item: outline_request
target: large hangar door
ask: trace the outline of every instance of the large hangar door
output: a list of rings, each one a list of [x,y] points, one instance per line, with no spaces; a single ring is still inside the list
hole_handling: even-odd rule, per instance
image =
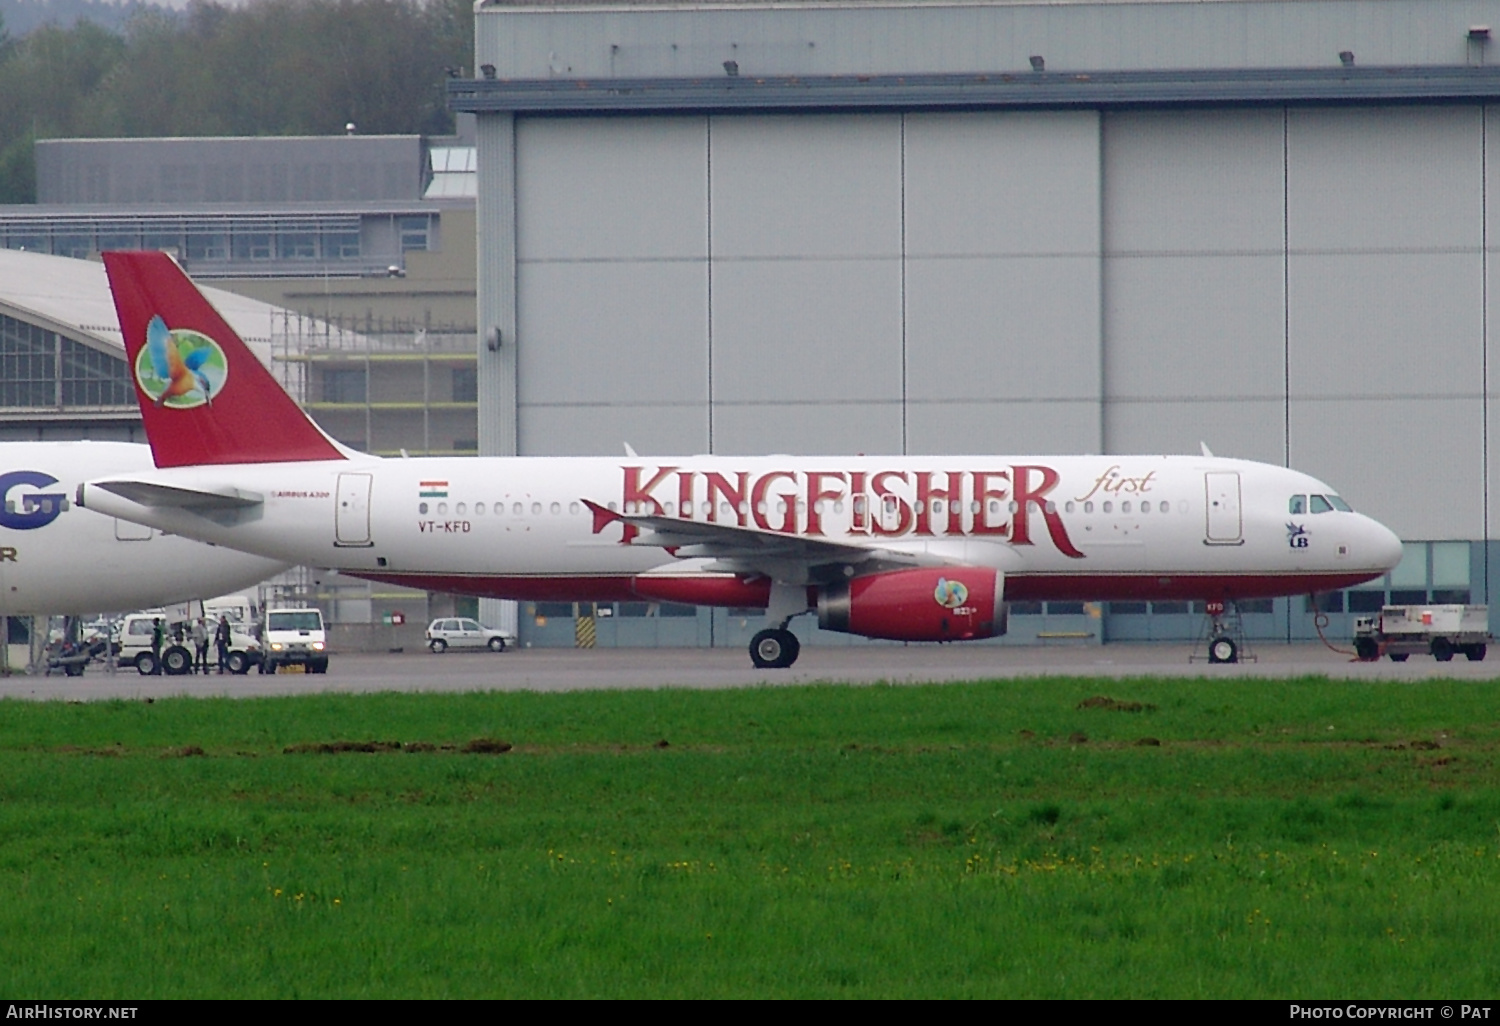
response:
[[[712,335],[715,450],[723,452],[900,452],[903,445],[901,118],[891,115],[716,117],[711,123]]]
[[[518,445],[524,455],[617,455],[624,440],[646,453],[704,452],[708,450],[708,127],[706,118],[518,119],[516,126]]]
[[[908,114],[904,127],[906,346],[909,451],[917,452],[1101,452],[1100,144],[1098,116],[1095,112]]]

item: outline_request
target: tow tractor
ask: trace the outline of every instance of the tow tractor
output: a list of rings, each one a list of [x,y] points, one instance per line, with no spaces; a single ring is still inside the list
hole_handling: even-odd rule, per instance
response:
[[[1378,616],[1356,618],[1353,643],[1358,658],[1363,661],[1375,661],[1385,654],[1394,662],[1404,662],[1413,653],[1429,653],[1439,662],[1451,661],[1456,653],[1461,653],[1471,662],[1485,659],[1488,644],[1494,640],[1488,629],[1488,608],[1484,605],[1416,605],[1384,606]]]

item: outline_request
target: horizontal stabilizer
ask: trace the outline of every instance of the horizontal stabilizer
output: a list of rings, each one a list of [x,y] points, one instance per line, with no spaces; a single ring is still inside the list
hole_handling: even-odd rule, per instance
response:
[[[197,511],[239,509],[260,505],[265,500],[262,495],[227,486],[220,489],[192,489],[149,482],[133,481],[102,481],[93,483],[89,486],[107,491],[143,506],[178,508]]]

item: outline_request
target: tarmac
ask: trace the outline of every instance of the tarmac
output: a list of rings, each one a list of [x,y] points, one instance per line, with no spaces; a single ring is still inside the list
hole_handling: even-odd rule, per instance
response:
[[[723,688],[832,682],[854,684],[919,684],[999,678],[1061,676],[1109,679],[1139,676],[1247,680],[1316,675],[1347,682],[1452,679],[1490,681],[1500,678],[1500,652],[1494,661],[1471,662],[1460,656],[1445,664],[1417,654],[1405,662],[1362,663],[1319,644],[1256,644],[1250,661],[1212,665],[1185,643],[1126,644],[1033,647],[981,645],[876,645],[803,649],[794,668],[779,670],[755,670],[743,649],[529,649],[502,653],[426,652],[332,655],[329,670],[323,676],[284,671],[275,675],[147,677],[129,668],[111,671],[94,664],[80,677],[17,674],[0,678],[0,698],[77,701],[112,699],[142,700],[182,695],[242,698],[320,692],[447,692],[481,690],[557,691],[632,688]]]

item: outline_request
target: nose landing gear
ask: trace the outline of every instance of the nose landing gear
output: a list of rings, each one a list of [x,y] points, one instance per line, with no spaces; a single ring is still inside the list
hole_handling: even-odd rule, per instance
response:
[[[1213,638],[1210,642],[1208,648],[1208,658],[1210,663],[1238,663],[1239,647],[1231,637],[1221,635]]]
[[[1206,661],[1212,664],[1232,664],[1244,661],[1255,661],[1246,643],[1240,611],[1232,601],[1210,600],[1205,603],[1205,622],[1199,637],[1199,644],[1206,643]],[[1197,655],[1190,655],[1190,662],[1205,658]]]

